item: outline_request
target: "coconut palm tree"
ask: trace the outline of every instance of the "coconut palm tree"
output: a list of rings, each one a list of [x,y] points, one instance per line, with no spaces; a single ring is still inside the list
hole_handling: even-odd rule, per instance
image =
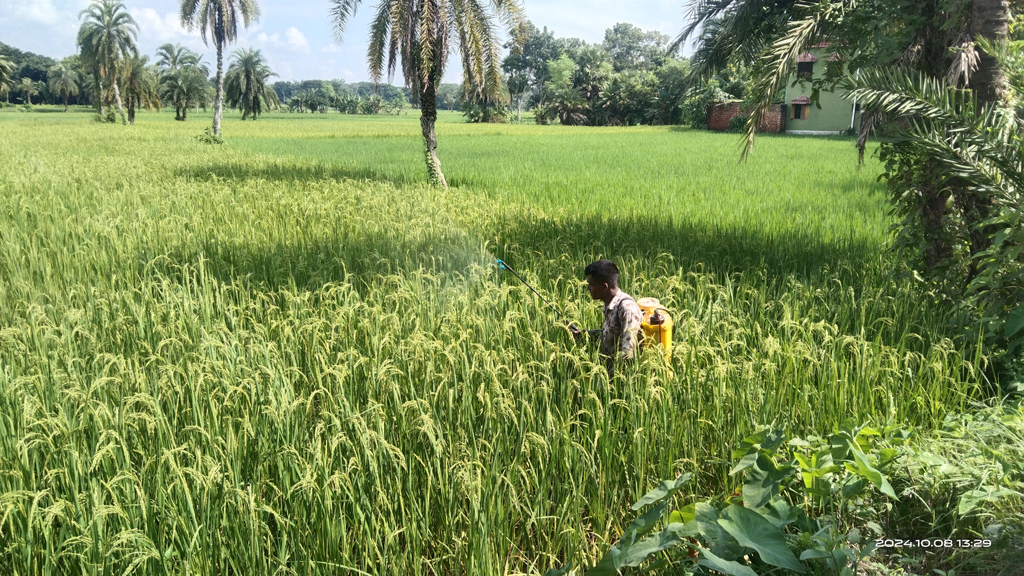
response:
[[[257,49],[240,49],[235,52],[225,78],[225,95],[228,106],[240,109],[243,113],[242,118],[243,122],[249,115],[255,120],[260,113],[267,109],[280,106],[276,92],[266,85],[266,79],[276,75],[269,67],[261,52]]]
[[[27,77],[22,77],[16,88],[24,99],[24,104],[31,104],[31,98],[39,94],[39,91],[36,83]]]
[[[68,97],[79,95],[79,78],[77,72],[69,68],[62,63],[59,63],[49,69],[47,73],[48,83],[51,93],[57,94],[62,98],[64,105],[64,111],[68,112]]]
[[[203,41],[208,45],[208,37],[213,40],[217,55],[216,90],[214,101],[214,109],[213,130],[215,135],[221,135],[221,125],[224,89],[223,52],[224,46],[237,38],[238,22],[240,17],[245,28],[259,19],[259,9],[255,0],[181,0],[181,21],[190,31],[198,27]]]
[[[371,23],[368,56],[371,78],[378,83],[386,73],[390,79],[399,63],[406,85],[410,87],[421,108],[421,128],[425,143],[425,157],[430,182],[441,187],[447,186],[436,151],[436,92],[443,75],[451,41],[457,42],[462,58],[464,81],[470,90],[492,97],[499,96],[501,87],[500,52],[502,45],[494,20],[498,18],[512,36],[516,36],[524,19],[519,0],[392,0],[378,3]],[[341,39],[361,0],[331,0],[336,38]]]
[[[131,59],[122,69],[121,83],[124,87],[125,98],[129,123],[134,124],[136,109],[141,108],[160,111],[161,103],[158,93],[159,81],[157,71],[148,65],[148,57],[143,55]]]
[[[117,109],[123,124],[127,123],[122,104],[118,82],[119,73],[125,61],[138,54],[135,42],[138,31],[138,26],[123,4],[117,0],[97,0],[79,14],[83,21],[78,33],[77,41],[82,53],[83,62],[94,67],[100,80],[109,83]]]

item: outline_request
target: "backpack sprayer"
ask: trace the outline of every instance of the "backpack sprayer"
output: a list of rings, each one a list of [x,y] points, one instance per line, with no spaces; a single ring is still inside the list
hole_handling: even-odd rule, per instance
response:
[[[668,310],[660,305],[660,301],[655,298],[648,297],[637,300],[637,304],[643,315],[641,326],[642,337],[641,344],[645,347],[656,344],[661,345],[666,362],[670,359],[673,321]],[[502,269],[510,272],[554,311],[557,317],[561,319],[563,315],[555,306],[545,299],[538,291],[502,260],[496,259],[497,264]],[[579,330],[571,321],[568,326],[573,331]]]

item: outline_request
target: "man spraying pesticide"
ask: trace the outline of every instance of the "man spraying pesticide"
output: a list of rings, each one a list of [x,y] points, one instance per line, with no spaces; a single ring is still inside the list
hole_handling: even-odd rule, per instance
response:
[[[600,352],[605,361],[609,376],[613,375],[615,362],[619,360],[627,362],[634,360],[637,344],[641,335],[645,344],[657,343],[662,347],[666,361],[670,357],[672,320],[667,310],[661,307],[659,301],[653,298],[643,298],[638,302],[618,287],[619,271],[616,265],[608,260],[599,260],[588,265],[584,270],[588,291],[592,299],[603,301],[604,324],[601,329],[581,330],[572,323],[568,325],[570,332],[577,340],[585,336],[600,340]],[[501,268],[511,272],[561,317],[561,313],[503,261],[497,260]]]

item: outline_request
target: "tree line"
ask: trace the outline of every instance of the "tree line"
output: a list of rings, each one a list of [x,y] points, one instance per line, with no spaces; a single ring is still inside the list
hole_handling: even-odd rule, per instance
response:
[[[398,87],[390,84],[366,82],[348,83],[341,79],[326,80],[280,81],[274,83],[272,87],[281,102],[287,104],[288,110],[295,112],[317,112],[324,113],[331,110],[341,113],[354,114],[366,114],[399,113],[409,107],[414,100],[413,92],[407,87]],[[460,84],[445,83],[439,85],[435,99],[437,108],[445,110],[458,110],[462,88]]]

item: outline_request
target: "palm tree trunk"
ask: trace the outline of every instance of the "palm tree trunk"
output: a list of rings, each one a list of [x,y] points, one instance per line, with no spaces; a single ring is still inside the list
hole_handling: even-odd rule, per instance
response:
[[[432,77],[429,81],[421,83],[420,95],[421,113],[421,124],[422,132],[425,142],[425,158],[427,166],[429,183],[442,188],[447,188],[448,186],[442,171],[440,162],[436,152],[437,144],[435,129],[435,124],[437,116],[435,96],[437,91]]]
[[[977,274],[977,256],[991,245],[991,239],[987,231],[981,224],[990,218],[992,211],[992,197],[970,193],[962,196],[962,207],[964,218],[969,227],[971,261],[969,278],[973,279]],[[1006,41],[1008,36],[1009,6],[1008,0],[973,0],[971,16],[971,32],[974,37],[982,37],[995,42]],[[992,55],[979,50],[978,70],[971,76],[970,85],[980,105],[994,105],[1002,100],[1006,87],[1006,79],[1003,69]]]
[[[1008,35],[1009,4],[1008,0],[973,0],[971,18],[971,32],[974,37],[981,37],[997,42],[1006,40]],[[996,102],[1002,98],[1005,88],[1005,75],[995,58],[981,50],[978,69],[971,77],[970,84],[980,103],[985,104]]]
[[[216,91],[214,105],[214,109],[213,130],[215,135],[221,136],[221,128],[223,97],[224,86],[223,67],[223,43],[219,41],[216,42],[217,52],[217,64]]]
[[[67,113],[68,111],[68,99],[66,95],[65,95],[63,101],[64,99],[64,112]]]
[[[122,124],[126,126],[127,122],[123,107],[117,82],[116,77],[112,81],[112,88],[115,100],[117,110],[122,120]]]

